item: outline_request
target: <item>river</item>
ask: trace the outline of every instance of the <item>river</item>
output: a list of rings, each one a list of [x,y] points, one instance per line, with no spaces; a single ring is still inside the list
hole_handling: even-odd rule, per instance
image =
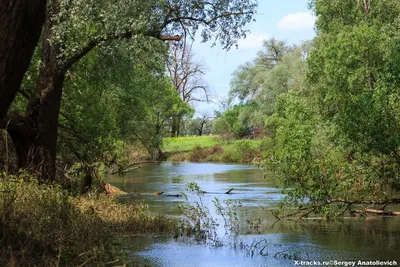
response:
[[[212,216],[221,222],[212,201],[216,196],[220,201],[229,200],[241,202],[241,207],[238,213],[238,220],[241,225],[241,233],[234,237],[226,235],[222,226],[217,229],[218,234],[223,242],[223,246],[214,246],[210,243],[204,244],[193,241],[160,237],[124,239],[126,249],[132,257],[135,266],[246,266],[294,266],[297,260],[326,262],[333,266],[335,260],[341,261],[344,267],[347,261],[370,260],[396,260],[400,265],[400,218],[384,217],[369,217],[365,219],[346,218],[340,223],[331,223],[317,219],[276,221],[274,217],[266,214],[265,209],[276,206],[279,200],[284,197],[278,188],[276,179],[273,174],[266,175],[259,169],[251,166],[235,164],[161,162],[153,164],[145,164],[122,177],[116,176],[107,176],[107,181],[127,192],[138,192],[141,199],[150,206],[150,211],[176,217],[180,216],[179,204],[185,205],[199,201],[197,196],[186,191],[186,184],[194,181],[206,192],[200,201],[209,209]],[[247,219],[255,222],[257,217],[263,219],[257,231],[249,231]],[[185,191],[189,200],[182,197],[166,196],[179,194]],[[165,192],[159,196],[151,195],[155,192]],[[224,193],[233,188],[229,195]],[[128,198],[121,201],[132,201]]]

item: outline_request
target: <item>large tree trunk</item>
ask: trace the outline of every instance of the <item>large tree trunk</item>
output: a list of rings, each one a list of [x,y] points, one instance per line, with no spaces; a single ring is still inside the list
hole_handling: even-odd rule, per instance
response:
[[[0,91],[0,124],[4,120],[9,108],[15,97],[21,84],[24,75],[28,68],[35,48],[39,39],[41,31],[45,18],[46,0],[1,0],[0,3]]]
[[[31,98],[27,107],[25,117],[14,120],[8,131],[13,139],[17,151],[19,167],[25,169],[42,180],[55,180],[55,174],[56,150],[57,145],[58,117],[60,109],[65,70],[61,62],[57,57],[59,54],[59,47],[56,45],[51,45],[48,41],[51,35],[52,22],[49,14],[46,19],[42,47],[42,63],[36,88],[36,93]]]

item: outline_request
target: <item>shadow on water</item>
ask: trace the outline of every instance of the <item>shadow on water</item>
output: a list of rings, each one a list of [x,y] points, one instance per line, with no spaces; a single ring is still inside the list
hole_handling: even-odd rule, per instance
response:
[[[181,163],[164,162],[155,164],[146,164],[123,177],[113,176],[107,177],[107,181],[127,192],[138,192],[140,196],[150,207],[152,211],[171,216],[180,216],[178,204],[188,204],[183,197],[153,196],[152,193],[157,192],[173,195],[185,192],[187,182],[195,182],[205,191],[210,193],[204,195],[202,200],[214,216],[215,212],[212,201],[216,196],[222,201],[227,200],[240,201],[243,207],[238,219],[244,227],[249,219],[262,218],[264,223],[257,234],[243,230],[234,240],[224,234],[222,230],[219,234],[225,239],[225,247],[212,247],[187,241],[185,242],[162,238],[137,238],[123,240],[126,247],[134,256],[135,264],[139,266],[293,266],[294,262],[293,257],[305,260],[394,260],[400,261],[400,218],[371,217],[364,219],[346,219],[341,223],[329,223],[322,220],[288,221],[275,222],[274,218],[266,214],[260,206],[267,207],[274,206],[283,196],[277,186],[276,178],[271,174],[264,178],[261,170],[247,165],[203,163]],[[189,196],[188,201],[193,202],[197,200],[197,196]],[[223,194],[232,187],[232,194]],[[129,198],[122,201],[131,201]]]

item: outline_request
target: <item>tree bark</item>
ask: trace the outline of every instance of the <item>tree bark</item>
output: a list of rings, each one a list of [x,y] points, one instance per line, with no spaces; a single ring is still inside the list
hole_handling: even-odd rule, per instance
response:
[[[177,116],[173,116],[172,122],[172,126],[171,133],[172,137],[179,137],[180,135],[180,128],[181,118],[178,114]]]
[[[42,47],[42,63],[36,87],[36,92],[29,101],[26,111],[25,116],[18,119],[13,119],[8,131],[12,138],[17,151],[19,168],[23,168],[41,180],[54,180],[56,172],[55,164],[56,160],[57,137],[58,127],[58,117],[60,109],[65,70],[61,61],[56,57],[60,54],[58,45],[51,45],[49,41],[53,25],[49,13],[46,18]]]
[[[4,121],[10,106],[14,99],[19,89],[24,75],[28,68],[35,48],[40,37],[45,18],[46,4],[46,0],[1,0],[0,3],[0,90],[0,122]]]

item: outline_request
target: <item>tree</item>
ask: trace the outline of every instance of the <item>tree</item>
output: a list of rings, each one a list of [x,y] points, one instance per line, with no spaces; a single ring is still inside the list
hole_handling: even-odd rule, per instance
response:
[[[208,113],[203,113],[198,117],[196,117],[185,121],[185,133],[188,135],[196,135],[201,136],[205,134],[209,134],[211,133],[212,119],[211,115]]]
[[[12,117],[5,119],[10,122],[7,129],[11,136],[15,145],[18,156],[19,167],[28,169],[43,179],[52,180],[55,176],[55,168],[58,122],[63,87],[67,71],[77,62],[95,48],[101,46],[113,45],[115,40],[126,39],[145,45],[157,44],[157,40],[179,40],[183,31],[188,31],[194,34],[201,25],[203,41],[212,39],[219,40],[224,48],[228,48],[247,32],[242,27],[252,19],[256,5],[250,1],[229,1],[221,0],[210,2],[184,1],[176,1],[172,4],[168,1],[160,1],[156,0],[143,2],[136,1],[124,2],[116,2],[111,5],[102,1],[92,2],[76,0],[52,0],[47,5],[45,25],[43,30],[41,67],[34,94],[31,95],[25,114]]]
[[[300,90],[289,92],[278,97],[274,113],[269,122],[275,126],[276,131],[272,151],[266,159],[264,165],[278,173],[285,188],[295,188],[288,192],[287,203],[298,205],[301,217],[318,211],[328,217],[344,214],[352,208],[354,204],[384,205],[390,203],[400,203],[394,192],[400,188],[400,163],[399,158],[400,144],[399,133],[400,111],[398,85],[399,61],[398,50],[400,33],[396,25],[400,15],[400,3],[396,1],[351,1],[339,0],[329,1],[317,0],[310,2],[318,18],[316,23],[318,34],[307,59],[305,83],[300,84]]]
[[[331,119],[339,128],[340,133],[345,136],[349,143],[361,152],[371,152],[391,157],[394,161],[397,157],[400,141],[397,136],[397,115],[400,110],[392,100],[398,97],[396,90],[396,80],[389,78],[397,75],[393,68],[397,63],[396,48],[398,44],[398,32],[394,18],[400,18],[400,4],[396,1],[377,1],[371,4],[356,2],[351,5],[349,10],[341,15],[341,19],[332,20],[323,16],[319,20],[320,33],[316,41],[318,49],[310,54],[308,78],[315,87],[321,112],[327,119]],[[327,9],[331,12],[339,12],[338,9],[348,7],[348,3],[341,2],[339,6],[326,5],[318,0],[315,4],[316,12]]]
[[[187,103],[182,101],[176,92],[174,87],[169,84],[169,81],[165,76],[163,80],[159,78],[146,85],[150,87],[148,91],[148,99],[143,107],[146,115],[135,120],[132,129],[133,135],[142,143],[154,160],[158,160],[162,155],[162,150],[161,152],[163,136],[164,138],[167,134],[167,121],[172,119],[176,116],[182,116],[192,111],[191,107]]]
[[[58,158],[62,163],[70,166],[78,162],[85,166],[90,166],[100,162],[122,168],[125,162],[124,151],[124,143],[130,143],[140,141],[139,137],[150,137],[152,130],[148,107],[157,105],[161,107],[165,101],[170,101],[165,98],[165,91],[170,89],[171,85],[164,75],[164,67],[163,54],[152,53],[152,57],[141,51],[141,56],[132,55],[127,44],[121,43],[118,47],[112,47],[112,57],[103,49],[94,49],[86,57],[76,64],[73,71],[68,71],[64,87],[59,123]],[[141,125],[148,127],[146,132],[142,130]]]
[[[46,0],[35,0],[31,1],[23,0],[5,0],[0,2],[0,11],[2,15],[0,19],[0,97],[1,101],[0,108],[0,125],[4,129],[7,122],[5,118],[9,108],[13,101],[20,87],[24,75],[28,68],[35,48],[39,39],[42,28],[45,18],[45,14]]]
[[[198,135],[201,136],[206,133],[209,132],[210,132],[210,124],[212,117],[207,113],[203,113],[199,119],[199,125],[197,129],[198,131]]]
[[[232,98],[238,97],[241,101],[257,99],[259,93],[266,82],[266,76],[268,72],[281,63],[285,56],[294,54],[298,48],[294,45],[289,45],[282,41],[278,41],[274,38],[263,41],[264,50],[259,51],[255,59],[242,65],[232,74],[231,87],[229,94]]]
[[[217,134],[235,138],[243,138],[251,133],[251,128],[249,118],[246,113],[245,110],[249,108],[251,104],[240,104],[234,106],[218,116],[217,116],[213,122],[213,132]]]
[[[304,55],[308,53],[310,44],[306,42],[299,46],[289,45],[282,41],[278,41],[274,39],[264,41],[264,49],[258,53],[256,58],[251,61],[241,66],[234,72],[231,83],[231,89],[229,93],[231,98],[239,98],[243,106],[238,117],[239,121],[243,122],[249,129],[246,134],[256,137],[262,136],[269,132],[265,124],[267,118],[273,114],[277,97],[292,90],[300,90],[303,79],[303,74],[305,67]]]
[[[191,46],[187,44],[186,41],[182,44],[171,44],[170,49],[170,57],[167,64],[167,69],[173,85],[181,98],[185,103],[193,104],[194,102],[209,101],[209,93],[208,88],[203,78],[206,72],[206,70],[203,63],[194,61],[193,56],[194,56],[191,50]],[[176,115],[173,119],[171,132],[173,136],[180,136],[180,131],[181,117]]]

